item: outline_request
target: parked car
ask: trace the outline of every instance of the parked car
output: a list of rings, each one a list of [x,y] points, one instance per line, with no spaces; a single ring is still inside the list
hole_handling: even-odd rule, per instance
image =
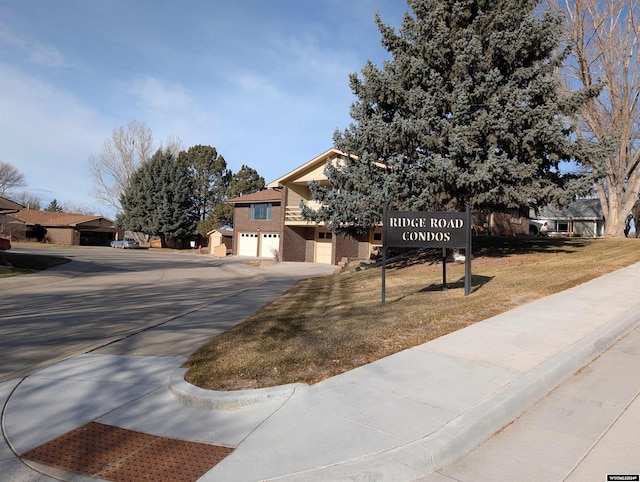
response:
[[[531,235],[540,236],[547,236],[549,231],[549,225],[548,221],[535,219],[529,219],[529,231]]]
[[[130,238],[123,238],[123,239],[111,241],[110,246],[113,248],[132,249],[136,249],[140,247],[138,243],[134,239]]]

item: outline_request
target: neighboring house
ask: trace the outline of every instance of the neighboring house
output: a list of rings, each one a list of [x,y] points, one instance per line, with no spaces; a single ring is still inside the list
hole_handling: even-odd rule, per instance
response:
[[[14,213],[24,208],[24,206],[1,196],[0,197],[0,214],[4,214],[13,212]]]
[[[0,214],[0,227],[5,235],[16,241],[38,241],[61,245],[93,245],[108,246],[110,241],[114,240],[117,231],[113,221],[105,217],[89,215],[22,209],[14,213],[6,214]]]
[[[530,226],[531,234],[538,234],[538,226],[547,223],[547,234],[551,236],[569,236],[592,237],[599,237],[603,235],[605,223],[604,215],[599,198],[592,198],[588,199],[579,199],[564,208],[543,207],[536,216],[532,211]]]
[[[11,248],[10,236],[4,233],[4,226],[1,220],[3,214],[14,213],[25,207],[21,205],[1,196],[0,197],[0,250],[7,250]],[[6,236],[6,239],[1,236]]]
[[[282,190],[266,189],[261,191],[231,199],[226,202],[234,206],[234,223],[232,247],[232,251],[234,255],[273,258],[279,258],[281,236],[283,231],[282,220]]]

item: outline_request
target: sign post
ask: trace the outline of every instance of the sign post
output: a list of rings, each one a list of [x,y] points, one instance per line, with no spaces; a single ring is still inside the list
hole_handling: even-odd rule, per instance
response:
[[[471,215],[471,207],[468,203],[466,207],[467,237],[465,247],[465,285],[464,292],[465,296],[470,295],[471,291],[471,262],[472,254]]]
[[[385,302],[386,284],[386,260],[387,250],[386,231],[383,227],[382,238],[383,247],[382,250],[382,278],[381,283],[382,285],[381,302],[384,306]],[[383,220],[386,225],[388,206],[385,202],[383,209]]]
[[[442,248],[442,265],[443,273],[442,277],[443,281],[443,291],[447,291],[447,285],[446,268],[447,252],[447,248]]]
[[[443,260],[443,289],[447,289],[446,272],[446,248],[465,248],[465,297],[471,293],[471,251],[472,247],[471,232],[471,208],[468,204],[465,212],[423,212],[401,211],[389,211],[386,204],[383,209],[383,253],[382,276],[382,304],[385,304],[386,274],[386,252],[388,247],[409,247],[442,248]]]

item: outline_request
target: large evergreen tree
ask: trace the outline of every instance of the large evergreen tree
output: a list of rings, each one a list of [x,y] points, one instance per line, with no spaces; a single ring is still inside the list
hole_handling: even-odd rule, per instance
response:
[[[198,223],[197,231],[204,236],[210,231],[217,228],[233,224],[233,206],[225,203],[227,199],[259,191],[265,188],[265,180],[256,170],[245,165],[242,165],[241,169],[236,173],[231,176],[224,199],[214,206],[206,219]]]
[[[44,210],[44,211],[55,212],[63,212],[63,207],[58,204],[57,199],[54,198]]]
[[[243,164],[238,172],[232,175],[229,185],[228,196],[230,198],[257,192],[265,189],[265,180],[255,169]]]
[[[320,210],[302,209],[309,220],[325,221],[330,229],[338,231],[363,231],[380,221],[383,203],[388,202],[392,209],[413,210],[462,210],[467,203],[480,210],[500,210],[567,201],[582,189],[587,190],[589,179],[560,175],[561,162],[594,155],[595,150],[573,134],[568,121],[589,97],[597,94],[597,89],[560,96],[558,82],[552,73],[562,65],[564,55],[558,53],[562,30],[560,18],[552,13],[536,10],[537,0],[407,0],[412,12],[405,13],[402,28],[397,32],[376,17],[383,45],[392,57],[379,69],[369,61],[362,71],[362,77],[352,73],[349,83],[357,99],[351,109],[352,125],[334,136],[335,146],[349,155],[343,164],[325,167],[331,186],[315,184],[311,187],[315,198],[324,205]]]
[[[193,180],[194,196],[199,213],[199,220],[205,220],[216,206],[224,201],[231,177],[231,173],[224,158],[220,155],[214,147],[202,145],[197,145],[179,153],[178,162],[186,168]]]
[[[194,202],[192,181],[185,166],[179,164],[171,151],[159,149],[150,160],[142,164],[139,169],[135,172],[120,199],[123,210],[117,217],[117,225],[122,229],[160,236],[163,240],[167,238],[185,236],[193,233],[198,217],[198,213]]]

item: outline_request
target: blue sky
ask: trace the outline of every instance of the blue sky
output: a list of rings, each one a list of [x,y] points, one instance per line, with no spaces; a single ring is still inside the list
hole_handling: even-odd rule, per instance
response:
[[[368,59],[380,66],[386,55],[373,17],[378,11],[385,23],[398,27],[408,6],[401,0],[0,0],[0,160],[13,165],[26,176],[26,191],[39,196],[45,205],[53,199],[109,215],[113,214],[88,196],[93,182],[87,166],[90,155],[99,155],[102,145],[114,129],[137,119],[151,128],[157,146],[171,136],[180,138],[185,149],[197,144],[214,145],[235,173],[243,164],[255,168],[269,183],[331,147],[333,132],[350,124],[349,108],[354,99],[348,85],[348,74],[360,71]]]

